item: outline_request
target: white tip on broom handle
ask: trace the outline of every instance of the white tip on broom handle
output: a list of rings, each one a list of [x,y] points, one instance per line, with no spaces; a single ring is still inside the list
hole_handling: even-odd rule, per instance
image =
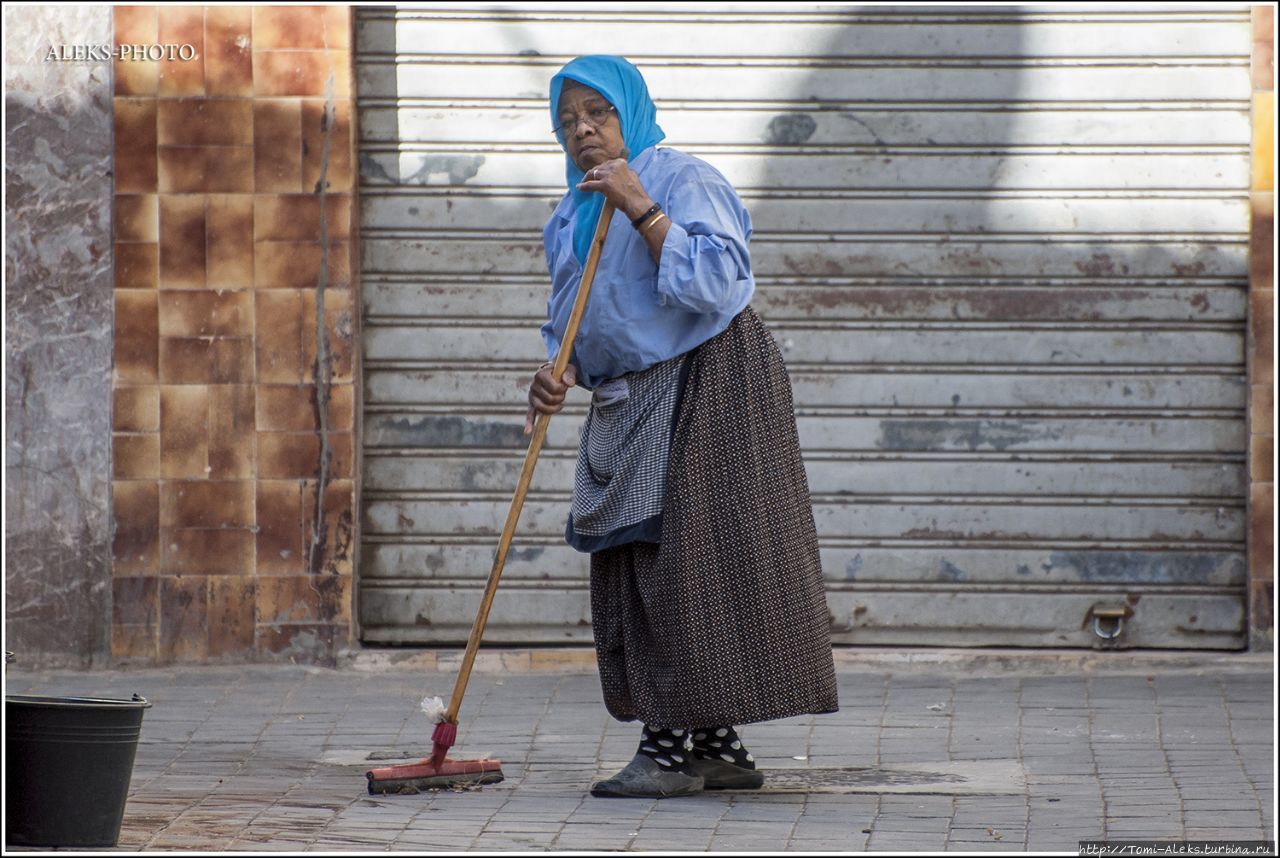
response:
[[[543,442],[550,422],[551,414],[539,413],[524,463],[522,473],[511,504],[485,592],[471,633],[446,717],[448,722],[455,722],[510,546]],[[599,217],[581,281],[566,331],[552,369],[553,377],[560,380],[568,363],[597,269],[610,222],[614,213],[614,205],[606,200]]]

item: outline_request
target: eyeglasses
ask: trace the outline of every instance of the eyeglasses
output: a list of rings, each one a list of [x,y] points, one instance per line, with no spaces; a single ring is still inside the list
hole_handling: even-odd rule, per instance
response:
[[[566,135],[572,131],[576,131],[579,122],[585,122],[593,129],[598,129],[607,122],[611,114],[616,113],[616,108],[611,106],[590,108],[585,116],[577,116],[562,123],[553,128],[553,134],[558,136],[562,133]]]

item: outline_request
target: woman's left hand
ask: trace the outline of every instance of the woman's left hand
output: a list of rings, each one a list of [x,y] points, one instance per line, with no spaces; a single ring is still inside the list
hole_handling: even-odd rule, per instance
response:
[[[587,171],[582,182],[576,186],[578,190],[602,193],[615,207],[629,218],[634,219],[649,209],[653,204],[635,172],[631,170],[625,158],[617,158],[605,162]]]

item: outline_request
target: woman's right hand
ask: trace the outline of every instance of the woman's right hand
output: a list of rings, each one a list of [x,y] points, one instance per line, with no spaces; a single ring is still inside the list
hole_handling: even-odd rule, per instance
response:
[[[557,381],[553,376],[553,364],[547,363],[540,368],[535,375],[528,394],[529,405],[524,432],[526,435],[532,432],[537,413],[554,414],[562,409],[566,391],[576,385],[576,368],[571,364],[567,366],[562,376],[562,381]]]

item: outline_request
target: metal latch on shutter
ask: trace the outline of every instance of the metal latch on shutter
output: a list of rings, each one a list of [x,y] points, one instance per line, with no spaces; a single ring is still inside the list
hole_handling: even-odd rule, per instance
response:
[[[1095,604],[1090,609],[1085,618],[1086,622],[1092,617],[1094,634],[1104,642],[1113,642],[1123,633],[1125,620],[1135,613],[1130,605],[1115,605]]]

